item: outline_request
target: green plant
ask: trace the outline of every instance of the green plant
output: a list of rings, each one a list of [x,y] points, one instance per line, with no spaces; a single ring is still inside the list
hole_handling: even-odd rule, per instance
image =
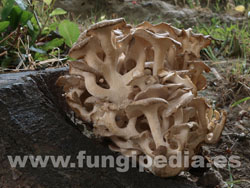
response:
[[[194,8],[194,4],[193,0],[187,0],[187,3],[190,8]]]
[[[240,184],[244,182],[245,183],[246,183],[250,184],[250,181],[248,180],[246,180],[242,179],[244,180],[239,180],[229,181],[226,183],[230,186],[227,187],[230,188],[234,186],[236,184]]]
[[[234,0],[234,4],[237,6],[238,5],[243,5],[247,6],[249,3],[249,1],[245,0]]]
[[[218,59],[224,59],[229,57],[232,58],[238,58],[242,59],[243,68],[246,68],[246,62],[248,58],[249,60],[250,54],[250,35],[248,31],[249,31],[249,21],[245,24],[232,24],[232,22],[229,26],[228,24],[222,23],[217,19],[216,18],[212,18],[211,20],[211,24],[207,25],[203,24],[204,23],[199,23],[194,27],[194,31],[197,32],[207,35],[210,35],[213,40],[212,41],[211,47],[209,47],[203,51],[207,57],[213,61],[217,60]]]
[[[67,51],[77,39],[80,33],[80,31],[77,24],[72,22],[67,19],[61,20],[67,16],[67,12],[60,8],[53,9],[55,0],[43,0],[43,2],[36,0],[31,2],[30,0],[3,0],[1,9],[0,30],[0,66],[2,70],[11,69],[33,69],[42,68],[49,63],[39,63],[48,59],[53,59],[53,63],[57,62],[61,63],[67,59]],[[58,62],[54,60],[58,58]]]
[[[250,97],[246,97],[244,98],[239,100],[233,103],[231,106],[234,107],[240,104],[241,103],[245,102],[246,101],[250,100]]]
[[[78,25],[74,23],[69,21],[70,20],[65,20],[61,22],[58,27],[59,31],[59,34],[65,39],[65,43],[70,47],[72,47],[74,43],[75,42],[77,41],[78,37],[80,34],[80,32],[78,28]]]
[[[221,10],[220,6],[221,8],[220,4],[220,0],[216,0],[215,5],[215,10],[216,12],[220,12]]]

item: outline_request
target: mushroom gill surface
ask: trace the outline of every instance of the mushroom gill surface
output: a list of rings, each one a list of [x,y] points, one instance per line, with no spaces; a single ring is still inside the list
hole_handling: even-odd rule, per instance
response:
[[[190,158],[197,153],[198,149],[202,143],[216,143],[219,139],[225,123],[226,113],[213,110],[204,98],[198,96],[197,92],[206,87],[206,80],[202,73],[211,71],[209,67],[200,59],[200,50],[210,44],[210,37],[199,34],[194,34],[191,29],[181,30],[164,23],[155,25],[145,22],[134,27],[126,23],[124,18],[110,20],[106,20],[93,25],[83,32],[76,43],[70,51],[68,55],[76,61],[69,61],[69,75],[61,76],[56,84],[63,87],[68,104],[77,115],[85,121],[92,123],[95,135],[110,138],[113,143],[110,148],[127,156],[149,156],[153,158],[162,155],[168,157],[176,155],[180,152],[189,151]],[[185,167],[173,168],[168,165],[163,168],[158,168],[154,165],[147,169],[156,175],[164,177],[175,176],[187,168]]]

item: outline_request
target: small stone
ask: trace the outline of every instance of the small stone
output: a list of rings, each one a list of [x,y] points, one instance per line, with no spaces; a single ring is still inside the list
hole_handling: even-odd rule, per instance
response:
[[[247,135],[244,133],[240,133],[240,135],[239,136],[243,138],[244,137]]]
[[[213,169],[210,169],[208,172],[204,173],[204,175],[198,180],[197,185],[204,187],[216,187],[218,186],[222,188],[226,188],[228,187],[227,183],[223,181],[222,175],[217,171]]]
[[[235,10],[238,12],[243,13],[245,11],[245,7],[243,5],[239,5],[235,7]]]
[[[248,118],[243,118],[242,121],[242,125],[248,127],[250,126],[250,119]]]
[[[241,110],[239,113],[240,116],[245,116],[248,112],[245,110]]]

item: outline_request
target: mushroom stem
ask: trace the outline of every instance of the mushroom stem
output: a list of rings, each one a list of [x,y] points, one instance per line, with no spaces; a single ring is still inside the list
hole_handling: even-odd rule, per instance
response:
[[[149,126],[152,134],[154,141],[157,149],[160,146],[165,146],[164,140],[163,139],[163,135],[162,135],[160,122],[158,116],[158,111],[157,113],[159,106],[157,105],[153,105],[152,107],[148,107],[148,108],[144,110],[145,115],[148,121]]]
[[[154,49],[155,55],[155,57],[153,67],[153,74],[154,76],[158,75],[159,71],[163,69],[164,68],[164,64],[165,54],[163,50],[162,50],[160,46],[155,46],[155,51]]]

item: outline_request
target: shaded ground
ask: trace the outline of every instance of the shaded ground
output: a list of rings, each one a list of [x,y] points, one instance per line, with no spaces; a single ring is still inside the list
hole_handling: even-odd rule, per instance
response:
[[[234,180],[241,180],[234,185],[234,188],[238,186],[244,188],[250,186],[250,141],[250,105],[248,101],[235,107],[230,107],[233,102],[248,96],[250,95],[250,90],[249,86],[250,80],[250,75],[245,76],[233,75],[232,73],[228,74],[228,70],[230,70],[230,65],[234,63],[233,61],[229,62],[219,63],[219,62],[212,64],[209,65],[217,70],[222,79],[218,80],[214,74],[211,71],[210,74],[206,74],[208,81],[208,85],[205,91],[203,91],[200,93],[210,99],[214,106],[218,109],[225,109],[228,113],[226,124],[220,140],[216,145],[208,146],[204,147],[206,151],[206,156],[210,158],[221,155],[227,156],[236,155],[240,157],[241,167],[239,168],[229,170],[228,165],[223,168],[218,168],[218,171],[222,174],[224,181],[230,181],[230,176],[232,176]]]

